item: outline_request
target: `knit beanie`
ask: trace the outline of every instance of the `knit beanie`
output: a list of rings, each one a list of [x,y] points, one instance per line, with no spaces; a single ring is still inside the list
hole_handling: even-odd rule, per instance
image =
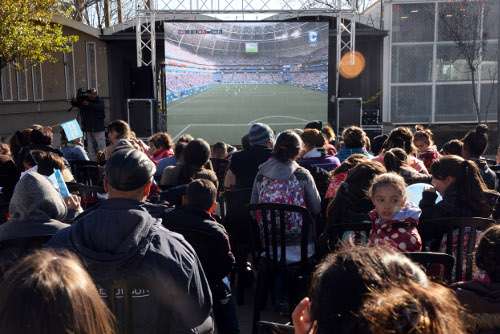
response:
[[[256,123],[251,126],[249,133],[250,145],[252,146],[260,144],[264,144],[272,140],[274,140],[274,134],[272,130],[268,125],[261,123]]]

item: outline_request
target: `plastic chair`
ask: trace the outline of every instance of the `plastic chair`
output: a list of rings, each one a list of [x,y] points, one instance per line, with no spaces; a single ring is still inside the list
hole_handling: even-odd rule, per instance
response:
[[[143,314],[145,313],[134,312],[134,299],[138,301],[136,308],[143,307],[140,303],[142,298],[156,298],[159,307],[157,311],[158,313],[158,333],[170,333],[171,307],[168,306],[171,298],[161,287],[160,283],[144,279],[136,279],[118,278],[98,284],[105,291],[100,291],[101,295],[108,305],[111,311],[115,316],[118,322],[119,333],[130,334],[134,333],[134,315]],[[138,293],[144,296],[133,296]]]
[[[258,333],[261,334],[294,334],[295,330],[293,326],[289,325],[276,323],[272,322],[263,321],[259,321],[257,325],[258,327]]]
[[[105,191],[103,187],[79,184],[72,184],[68,186],[68,191],[72,194],[77,195],[81,197],[81,205],[84,210],[88,208],[93,205],[100,200],[98,196],[99,193],[103,194]]]
[[[441,272],[440,268],[441,264],[444,268],[444,272],[443,277],[447,284],[452,284],[452,270],[455,263],[455,259],[452,255],[442,253],[434,252],[406,252],[402,254],[404,254],[408,257],[413,261],[421,265],[424,269],[428,276],[432,276],[438,271],[434,272],[435,265],[439,265],[439,272]]]
[[[345,224],[335,224],[329,227],[329,229],[332,233],[332,237],[328,241],[328,248],[333,251],[343,246],[346,242],[353,243],[356,245],[365,246],[371,231],[372,223],[347,223]]]
[[[259,263],[257,281],[254,309],[252,333],[257,333],[257,323],[260,318],[260,313],[267,300],[268,283],[277,275],[282,275],[285,279],[289,300],[289,311],[290,315],[299,301],[299,286],[306,287],[311,269],[308,259],[308,251],[309,231],[312,221],[311,213],[305,208],[300,206],[274,203],[261,203],[259,204],[252,204],[248,207],[250,211],[260,211],[264,227],[263,230],[264,256]],[[300,244],[301,254],[299,263],[287,263],[286,256],[287,251],[286,232],[286,224],[282,223],[277,226],[277,217],[280,222],[285,222],[285,212],[299,213],[302,217],[302,228],[300,232]],[[270,222],[267,216],[268,211],[270,214]],[[281,253],[278,256],[278,247]],[[268,226],[272,227],[270,232]]]
[[[97,185],[100,176],[99,171],[99,166],[97,162],[93,161],[79,160],[70,161],[71,171],[76,181],[81,184],[88,185]]]
[[[467,281],[472,279],[472,270],[474,250],[476,245],[476,241],[477,231],[483,231],[492,225],[497,223],[495,220],[486,218],[474,217],[450,217],[448,218],[430,219],[425,223],[435,225],[438,229],[440,226],[447,236],[446,253],[453,256],[453,248],[454,244],[453,239],[455,230],[458,230],[457,243],[457,250],[464,250],[462,251],[457,251],[455,262],[456,264],[456,273],[452,280],[457,282],[463,280],[463,265],[465,264],[466,268],[465,273],[465,280]],[[469,236],[467,245],[465,245],[466,227],[469,231]]]

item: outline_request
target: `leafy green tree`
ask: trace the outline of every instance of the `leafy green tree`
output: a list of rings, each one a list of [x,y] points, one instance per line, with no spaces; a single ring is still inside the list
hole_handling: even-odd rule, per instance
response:
[[[17,69],[21,69],[25,59],[29,65],[32,65],[47,61],[55,62],[54,53],[71,51],[69,43],[77,40],[78,36],[63,36],[62,26],[51,22],[53,15],[58,15],[69,16],[71,13],[67,10],[68,6],[60,0],[0,0],[0,69],[9,64],[13,64]]]

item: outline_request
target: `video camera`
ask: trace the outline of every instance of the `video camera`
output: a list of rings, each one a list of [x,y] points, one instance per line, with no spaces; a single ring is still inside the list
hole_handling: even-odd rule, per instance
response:
[[[85,91],[84,92],[83,88],[79,88],[77,92],[77,96],[76,97],[78,101],[78,104],[80,104],[84,101],[89,101],[90,99],[89,97],[92,92],[91,88]]]

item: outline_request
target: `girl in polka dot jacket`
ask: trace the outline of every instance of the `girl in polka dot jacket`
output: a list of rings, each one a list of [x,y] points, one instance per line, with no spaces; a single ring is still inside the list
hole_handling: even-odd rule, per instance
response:
[[[372,227],[367,246],[389,245],[401,251],[405,251],[409,252],[420,251],[422,247],[421,239],[417,229],[418,222],[421,212],[420,208],[411,202],[406,201],[405,193],[406,185],[404,179],[400,176],[394,173],[386,173],[376,177],[373,181],[369,192],[374,205],[375,209],[369,213],[372,223]]]

